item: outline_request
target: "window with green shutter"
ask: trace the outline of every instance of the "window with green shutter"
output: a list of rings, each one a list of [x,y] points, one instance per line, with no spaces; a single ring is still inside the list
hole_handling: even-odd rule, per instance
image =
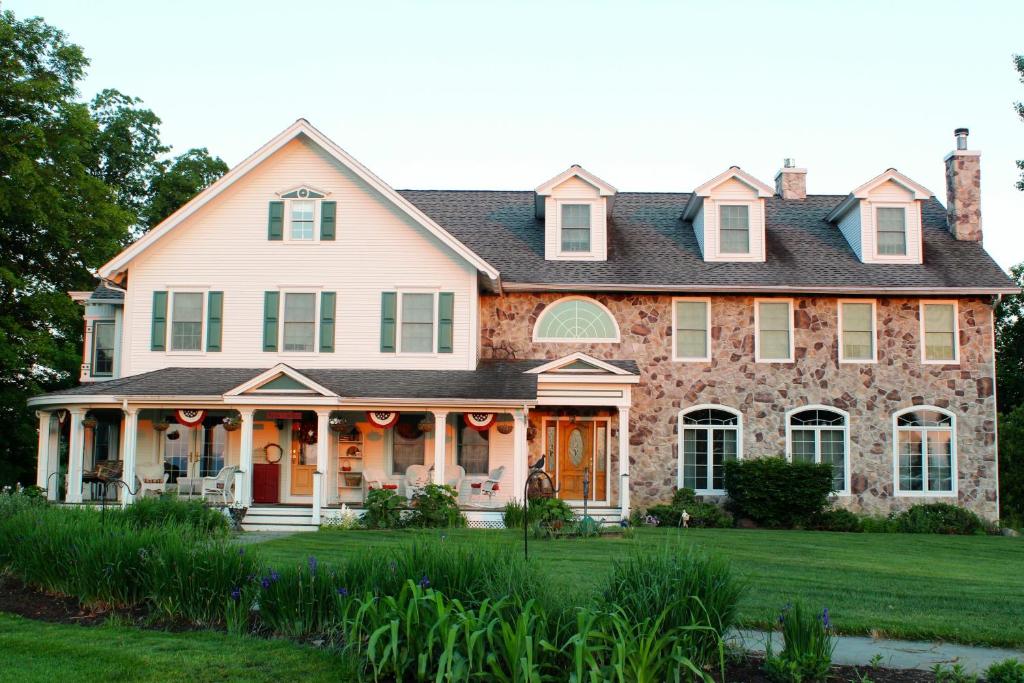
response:
[[[320,329],[319,352],[333,352],[335,343],[335,328],[336,294],[333,292],[321,292],[320,309]]]
[[[151,329],[151,350],[156,351],[166,351],[167,320],[167,301],[168,293],[165,291],[153,291],[153,299]]]
[[[397,302],[397,292],[382,292],[381,297],[380,347],[380,351],[386,353],[396,353]]]
[[[331,241],[335,240],[336,217],[336,202],[332,201],[321,201],[320,228],[320,241]]]
[[[221,352],[223,304],[223,292],[215,291],[211,291],[208,295],[207,330],[207,337],[206,350],[209,352]]]
[[[284,201],[272,201],[269,203],[268,218],[268,240],[275,241],[279,241],[283,240],[284,224]]]
[[[276,291],[265,291],[264,314],[263,350],[266,352],[276,352],[278,345],[278,328],[280,297],[280,293]]]
[[[437,349],[439,353],[453,353],[453,343],[454,293],[448,292],[443,292],[439,294],[438,309],[438,347]]]

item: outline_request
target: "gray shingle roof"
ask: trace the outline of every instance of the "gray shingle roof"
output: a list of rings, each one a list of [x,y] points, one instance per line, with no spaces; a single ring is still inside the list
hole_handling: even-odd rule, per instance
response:
[[[123,301],[124,297],[124,292],[110,288],[101,282],[95,289],[90,296],[90,300],[95,301],[103,301],[108,302]]]
[[[1014,285],[979,243],[956,240],[947,229],[945,209],[935,197],[923,203],[924,264],[863,264],[835,226],[824,219],[845,195],[812,195],[802,202],[774,197],[766,199],[767,260],[763,263],[704,263],[691,223],[680,218],[692,194],[623,192],[616,195],[609,223],[608,261],[602,262],[545,261],[544,256],[544,225],[534,214],[534,194],[529,191],[474,191],[404,190],[400,193],[478,254],[500,270],[504,284],[522,283],[584,289],[587,285],[690,290],[764,287],[768,289],[791,287],[804,290],[843,287],[878,289],[1006,289]]]

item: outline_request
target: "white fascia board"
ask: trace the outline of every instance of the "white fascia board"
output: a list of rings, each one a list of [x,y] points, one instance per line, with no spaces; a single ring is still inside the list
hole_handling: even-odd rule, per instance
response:
[[[304,119],[299,119],[211,185],[142,237],[100,268],[99,274],[103,279],[111,278],[125,269],[128,263],[173,229],[195,213],[297,136],[305,135],[416,221],[464,259],[493,280],[498,280],[499,271],[472,251],[397,192]]]
[[[764,198],[774,196],[775,192],[774,188],[764,183],[737,166],[733,166],[694,189],[693,193],[698,196],[705,197],[710,196],[714,188],[731,179],[736,179],[757,191],[757,197]]]
[[[503,283],[504,291],[547,292],[653,292],[743,294],[755,293],[830,294],[894,295],[892,294],[931,296],[980,296],[1021,294],[1021,290],[1011,287],[927,287],[815,286],[721,285],[690,285],[668,284],[663,285],[551,283],[520,283]]]
[[[234,397],[255,389],[281,375],[285,375],[324,397],[338,397],[338,394],[315,382],[300,372],[283,363],[279,364],[267,370],[250,380],[225,393],[224,397]]]
[[[582,352],[577,352],[567,356],[554,360],[524,372],[527,374],[541,374],[553,371],[580,360],[597,368],[604,370],[614,375],[625,376],[636,376],[632,373]]]
[[[617,189],[605,181],[581,167],[582,166],[574,165],[540,185],[534,190],[537,195],[542,196],[550,195],[557,186],[574,176],[595,187],[599,192],[600,196],[611,196],[617,194]]]
[[[852,196],[859,199],[867,198],[871,190],[880,185],[886,182],[891,181],[895,182],[914,194],[914,200],[923,200],[935,196],[934,193],[893,168],[890,168],[857,188],[851,194]]]
[[[826,221],[831,222],[837,222],[852,209],[859,205],[859,200],[855,195],[851,193],[840,202],[826,217]]]

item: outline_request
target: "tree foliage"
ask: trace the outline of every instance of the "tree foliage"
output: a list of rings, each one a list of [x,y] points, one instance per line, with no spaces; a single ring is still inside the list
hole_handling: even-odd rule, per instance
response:
[[[999,412],[1005,413],[1024,403],[1024,295],[1017,294],[1003,297],[994,308],[998,408]],[[1024,289],[1024,262],[1011,268],[1010,274],[1017,286]]]
[[[0,484],[33,480],[37,421],[25,402],[32,395],[73,384],[81,360],[82,310],[68,298],[67,291],[95,288],[94,271],[113,256],[145,225],[154,196],[160,197],[161,211],[169,211],[172,202],[187,199],[185,189],[173,194],[159,188],[176,163],[165,166],[159,157],[170,149],[159,141],[159,118],[137,99],[108,88],[87,103],[79,99],[78,85],[89,63],[80,47],[69,42],[65,33],[37,18],[20,20],[9,10],[0,12],[0,422],[4,427],[4,438],[0,440]],[[219,166],[199,177],[205,182],[211,180]]]
[[[146,229],[154,227],[203,189],[222,176],[228,169],[226,163],[218,157],[211,157],[206,148],[193,148],[170,161],[161,162],[158,173],[150,183],[148,202],[142,213],[142,222]]]
[[[1024,83],[1024,55],[1014,55],[1014,61],[1015,67],[1019,75],[1021,83]],[[1024,160],[1018,160],[1016,163],[1021,172],[1021,179],[1016,183],[1019,190],[1024,191]],[[1015,110],[1023,122],[1024,120],[1024,101],[1019,101],[1014,104]]]

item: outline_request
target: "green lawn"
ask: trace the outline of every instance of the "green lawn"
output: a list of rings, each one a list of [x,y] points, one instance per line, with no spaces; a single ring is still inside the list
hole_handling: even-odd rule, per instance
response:
[[[287,680],[324,681],[344,681],[345,664],[341,657],[324,651],[288,642],[233,637],[223,633],[207,631],[176,633],[112,626],[84,627],[40,622],[0,613],[0,680],[16,680],[22,683],[64,681],[152,681],[185,680],[193,682],[218,681],[274,682]]]
[[[598,590],[614,559],[636,551],[646,553],[693,543],[729,559],[749,588],[740,609],[745,626],[764,626],[774,623],[778,609],[798,597],[817,609],[827,605],[841,633],[878,634],[899,638],[943,639],[960,642],[1024,647],[1024,541],[1000,537],[959,537],[893,534],[848,534],[794,531],[641,529],[633,540],[616,538],[530,542],[531,559],[541,564],[553,583],[565,590],[568,599],[585,599],[586,593]],[[323,563],[364,551],[367,547],[399,544],[422,538],[437,542],[443,534],[447,543],[500,544],[522,549],[522,534],[510,531],[324,531],[300,534],[259,544],[260,551],[271,565],[304,562],[312,555]]]

